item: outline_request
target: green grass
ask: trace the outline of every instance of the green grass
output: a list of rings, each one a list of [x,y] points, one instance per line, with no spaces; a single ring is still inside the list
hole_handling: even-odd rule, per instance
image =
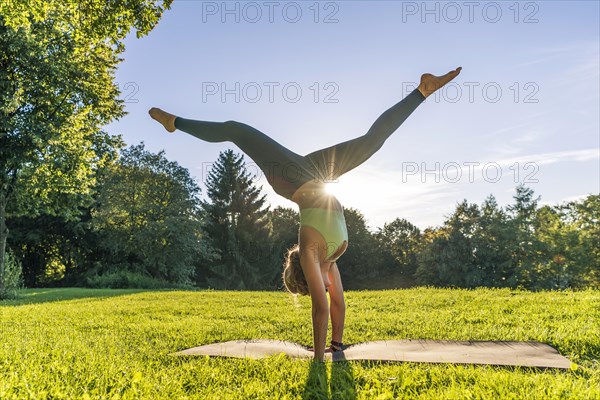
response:
[[[128,399],[319,398],[354,399],[429,398],[433,399],[526,398],[530,399],[567,398],[600,399],[600,291],[534,293],[505,290],[458,290],[419,288],[392,291],[359,291],[346,293],[347,317],[344,341],[350,343],[387,339],[512,340],[535,340],[550,344],[578,365],[575,369],[563,370],[441,364],[348,362],[320,364],[278,356],[263,360],[172,357],[167,353],[204,344],[237,339],[270,338],[294,341],[306,345],[313,344],[309,297],[297,298],[278,292],[157,291],[123,290],[63,289],[24,290],[22,299],[0,302],[0,399],[114,399]]]

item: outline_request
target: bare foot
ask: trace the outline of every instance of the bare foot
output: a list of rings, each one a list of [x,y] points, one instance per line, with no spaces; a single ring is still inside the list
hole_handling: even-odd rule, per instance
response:
[[[426,97],[430,95],[434,92],[442,87],[456,77],[461,71],[462,67],[458,67],[457,69],[453,70],[442,76],[435,76],[431,74],[427,73],[422,75],[420,83],[417,89]]]
[[[152,118],[161,123],[168,132],[173,132],[176,130],[175,123],[174,125],[176,116],[164,111],[159,108],[152,108],[149,110],[149,114]]]

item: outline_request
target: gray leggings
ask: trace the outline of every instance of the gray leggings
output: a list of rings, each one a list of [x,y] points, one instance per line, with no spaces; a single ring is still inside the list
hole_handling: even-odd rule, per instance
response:
[[[175,128],[208,142],[232,142],[253,160],[265,175],[275,192],[290,200],[295,191],[305,183],[311,180],[325,183],[336,179],[364,162],[380,149],[385,141],[426,98],[416,89],[409,95],[386,111],[376,120],[366,134],[357,138],[301,156],[289,150],[258,130],[248,125],[233,121],[215,122],[191,120],[178,117],[175,120]]]

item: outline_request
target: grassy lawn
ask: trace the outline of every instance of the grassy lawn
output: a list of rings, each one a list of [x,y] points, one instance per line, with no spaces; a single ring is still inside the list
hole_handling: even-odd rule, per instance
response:
[[[520,398],[537,399],[560,398],[600,399],[600,291],[534,293],[508,290],[459,290],[418,288],[392,291],[359,291],[346,293],[347,315],[344,342],[349,343],[388,339],[535,340],[551,344],[577,365],[569,371],[443,364],[350,362],[321,364],[278,356],[263,360],[172,357],[167,353],[204,344],[237,339],[272,338],[312,345],[311,311],[309,297],[296,298],[281,292],[158,291],[70,289],[25,289],[20,300],[0,302],[0,399],[114,399],[124,399],[323,398],[343,399],[442,398]]]

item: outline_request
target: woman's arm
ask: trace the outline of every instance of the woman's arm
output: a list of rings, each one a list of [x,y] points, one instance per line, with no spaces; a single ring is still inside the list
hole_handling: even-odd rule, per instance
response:
[[[343,342],[343,336],[345,317],[345,305],[343,288],[339,271],[336,263],[333,263],[329,272],[329,278],[332,283],[329,288],[330,304],[330,311],[332,326],[332,340],[338,342]]]
[[[312,316],[314,345],[314,359],[323,361],[325,349],[328,325],[328,321],[329,307],[326,294],[325,287],[321,273],[319,260],[313,246],[301,246],[300,251],[300,261],[304,275],[306,279],[312,302]],[[301,240],[300,243],[308,243]]]

